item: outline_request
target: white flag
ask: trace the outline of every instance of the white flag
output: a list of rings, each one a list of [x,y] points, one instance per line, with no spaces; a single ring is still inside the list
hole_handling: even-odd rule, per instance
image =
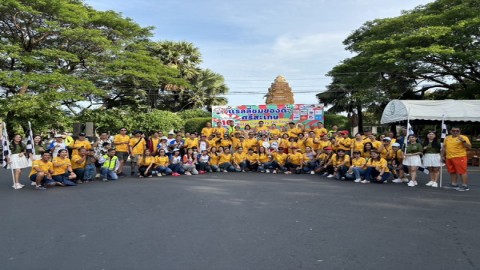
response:
[[[8,134],[5,123],[2,123],[3,127],[3,135],[2,139],[3,153],[3,166],[6,170],[8,167],[8,158],[10,157],[11,153],[9,141]]]

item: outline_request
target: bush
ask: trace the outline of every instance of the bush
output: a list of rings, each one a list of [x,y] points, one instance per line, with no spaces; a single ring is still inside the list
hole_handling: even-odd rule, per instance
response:
[[[205,127],[207,122],[211,122],[212,121],[211,117],[204,117],[200,118],[194,118],[190,119],[185,122],[185,132],[187,132],[191,133],[196,132],[200,133],[203,127],[204,128]]]
[[[350,130],[350,122],[348,118],[348,117],[342,115],[338,115],[330,113],[326,113],[324,117],[325,118],[324,123],[324,125],[327,130],[331,130],[331,129],[333,125],[337,125],[338,126],[338,130]]]
[[[201,109],[192,109],[188,110],[185,110],[177,113],[177,115],[181,117],[182,119],[186,120],[194,118],[202,118],[211,117],[211,113],[207,111],[205,111]]]

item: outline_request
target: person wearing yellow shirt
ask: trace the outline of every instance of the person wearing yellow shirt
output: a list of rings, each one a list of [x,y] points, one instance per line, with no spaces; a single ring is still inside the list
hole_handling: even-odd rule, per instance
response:
[[[205,135],[207,138],[214,133],[215,129],[212,126],[211,122],[207,122],[205,127],[201,129],[201,135]]]
[[[148,149],[149,149],[151,153],[158,153],[158,145],[160,142],[160,133],[158,132],[154,132],[152,135],[148,140]]]
[[[233,143],[228,134],[225,134],[223,138],[222,139],[218,141],[219,145],[220,146],[224,148],[224,149],[229,148],[227,149],[231,149]]]
[[[41,152],[41,159],[34,160],[32,163],[32,168],[29,177],[32,182],[35,183],[35,190],[46,190],[45,186],[48,187],[56,185],[52,178],[53,168],[53,163],[49,160],[51,160],[51,154],[48,152]]]
[[[320,138],[324,135],[327,135],[328,133],[327,129],[325,127],[324,129],[324,124],[322,122],[318,122],[316,125],[316,126],[313,130],[316,136],[316,137]]]
[[[311,147],[307,146],[305,148],[305,152],[303,158],[303,169],[305,173],[315,174],[315,170],[317,166],[317,162],[316,158],[317,154],[316,153]]]
[[[327,178],[331,178],[335,177],[338,180],[346,180],[345,176],[348,169],[350,165],[350,158],[347,154],[346,156],[345,150],[341,149],[338,149],[336,154],[334,154],[327,165],[332,165],[334,170],[334,174],[332,175],[328,175]]]
[[[366,166],[365,175],[365,179],[360,182],[363,183],[377,183],[381,184],[386,182],[390,175],[390,172],[388,168],[388,164],[385,159],[381,158],[380,153],[376,150],[371,150],[371,158],[367,161]]]
[[[240,147],[233,155],[232,159],[234,168],[235,167],[235,172],[245,172],[245,170],[247,166],[246,160],[247,156],[248,155],[244,152],[242,147]]]
[[[362,152],[363,150],[364,144],[365,142],[361,134],[359,133],[357,133],[352,141],[352,155],[354,151],[357,151]]]
[[[361,179],[365,172],[366,159],[361,156],[361,151],[357,150],[353,150],[353,157],[351,161],[351,165],[348,170],[345,177],[350,180],[354,180],[355,183],[360,183]]]
[[[352,141],[348,136],[348,131],[342,131],[336,142],[337,148],[338,149],[344,150],[347,153],[351,153]]]
[[[145,149],[143,155],[139,158],[138,163],[139,168],[138,169],[140,178],[147,177],[151,178],[152,176],[152,172],[155,167],[155,157],[151,155],[151,151],[149,149]]]
[[[334,154],[332,146],[328,146],[324,148],[323,147],[323,151],[318,153],[317,158],[318,163],[319,165],[315,171],[325,176],[333,175],[334,173],[334,168],[331,162],[331,160]]]
[[[393,143],[392,146],[392,154],[390,158],[390,164],[389,168],[394,176],[394,180],[391,181],[394,183],[403,183],[408,182],[408,180],[405,176],[405,172],[403,163],[404,155],[403,151],[400,148],[400,144],[398,143]]]
[[[143,154],[146,148],[146,142],[142,132],[140,131],[134,131],[134,137],[129,140],[129,149],[131,164],[131,175],[133,176],[135,173],[135,169],[137,165],[138,161]]]
[[[239,133],[235,134],[236,137],[232,138],[232,150],[236,151],[240,147],[244,148],[245,150],[246,145],[245,138],[243,134]]]
[[[333,151],[333,147],[332,143],[327,135],[323,135],[321,139],[318,143],[318,150],[320,150],[320,152],[323,152],[323,148],[324,149],[327,147],[331,147]]]
[[[207,140],[208,143],[210,147],[210,150],[212,147],[216,147],[218,143],[218,138],[216,138],[213,134],[209,136]]]
[[[219,160],[220,156],[223,152],[223,148],[221,148],[221,150],[214,146],[215,147],[211,147],[209,154],[210,158],[210,162],[209,160],[211,171],[209,172],[218,172],[220,171],[219,166]]]
[[[386,159],[387,161],[390,160],[391,157],[393,153],[391,139],[390,137],[384,137],[382,141],[382,145],[377,149],[379,152],[382,158]]]
[[[217,138],[223,138],[227,131],[222,125],[222,122],[217,122],[217,126],[214,129],[214,133],[215,133]]]
[[[127,129],[125,128],[121,128],[120,130],[120,134],[115,135],[113,141],[115,152],[117,156],[119,163],[119,165],[117,173],[118,177],[123,175],[123,170],[125,162],[128,160],[129,154],[129,148],[130,136],[127,135]]]
[[[248,137],[249,138],[245,139],[245,148],[247,149],[251,148],[255,150],[253,151],[257,151],[257,145],[258,143],[257,138],[253,137],[255,136],[255,133],[253,131],[248,133]]]
[[[301,150],[303,151],[301,152],[305,152],[306,148],[306,144],[305,146],[306,141],[305,137],[303,133],[299,133],[298,136],[296,143],[297,143],[297,147]],[[313,148],[312,149],[313,151]]]
[[[267,168],[268,169],[271,164],[268,164],[266,163],[270,163],[272,161],[272,157],[270,154],[268,149],[262,146],[261,145],[258,149],[258,171],[262,172],[266,172]],[[266,164],[268,165],[267,167]]]
[[[276,135],[278,137],[280,136],[281,132],[277,127],[276,124],[272,124],[269,128],[268,130],[270,137],[272,137]]]
[[[72,150],[72,155],[70,156],[77,155],[78,155],[78,149],[83,148],[87,149],[88,150],[92,149],[92,147],[91,143],[87,140],[86,135],[85,133],[80,133],[78,139],[74,141],[73,145],[69,146]]]
[[[186,138],[185,141],[184,145],[185,149],[187,149],[195,147],[199,148],[199,142],[197,136],[193,133],[191,134],[190,134],[189,138]]]
[[[172,170],[169,168],[170,162],[170,160],[166,153],[165,149],[159,149],[159,155],[155,157],[155,164],[158,177],[159,176],[163,176],[172,174]]]
[[[286,173],[286,167],[285,167],[288,156],[284,151],[284,147],[280,146],[277,151],[272,152],[271,154],[272,158],[271,165],[272,173],[276,173],[279,171],[285,171]]]
[[[377,150],[381,147],[382,143],[381,141],[376,140],[375,134],[369,134],[368,139],[371,143],[373,147],[373,149]]]
[[[87,161],[88,156],[87,158],[88,151],[84,148],[80,148],[79,150],[78,148],[78,153],[72,156],[71,161],[73,173],[74,172],[77,176],[76,180],[75,178],[75,183],[79,184],[83,183],[83,178]]]
[[[453,188],[459,191],[468,191],[469,189],[468,185],[467,164],[467,150],[470,150],[472,146],[469,139],[465,136],[460,134],[461,132],[460,128],[453,126],[450,131],[451,135],[446,137],[444,143],[444,147],[442,150],[441,155],[446,163],[447,169],[450,174],[451,180],[451,184],[447,187]],[[462,186],[458,186],[457,181],[457,175],[461,175]]]
[[[292,150],[294,152],[289,153],[287,159],[286,165],[287,170],[284,174],[291,174],[293,170],[296,174],[300,174],[303,168],[303,154],[302,154],[300,149],[294,147]]]
[[[59,149],[57,157],[52,159],[53,167],[52,178],[56,183],[57,185],[64,186],[76,186],[76,184],[71,181],[77,177],[73,171],[70,159],[67,157],[68,153],[66,149]]]
[[[294,122],[290,122],[288,125],[288,127],[289,127],[287,132],[290,138],[293,137],[293,138],[297,138],[299,133],[302,133],[303,131],[302,129],[297,126],[296,126]]]
[[[255,172],[259,170],[259,154],[255,153],[253,149],[254,148],[249,148],[246,157],[246,167],[247,167],[249,171],[253,171]],[[263,151],[264,151],[265,148],[262,147]]]
[[[268,126],[267,128],[264,124],[264,121],[260,121],[259,120],[257,128],[256,126],[255,129],[255,133],[260,134],[267,134],[268,132]]]
[[[234,172],[235,170],[235,168],[232,164],[232,156],[231,152],[229,148],[225,148],[222,154],[220,154],[219,161],[219,167],[221,171],[226,172]]]

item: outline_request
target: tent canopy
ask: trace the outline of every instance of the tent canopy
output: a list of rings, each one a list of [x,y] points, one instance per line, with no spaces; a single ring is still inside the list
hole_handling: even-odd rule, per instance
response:
[[[465,121],[480,122],[480,100],[393,100],[388,103],[383,112],[381,120],[381,124],[385,124],[399,122],[408,120],[420,120],[441,121],[444,116],[445,121]]]

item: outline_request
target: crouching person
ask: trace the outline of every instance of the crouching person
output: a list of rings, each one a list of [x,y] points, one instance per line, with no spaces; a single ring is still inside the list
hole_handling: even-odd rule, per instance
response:
[[[73,181],[77,176],[73,171],[71,162],[69,158],[67,158],[69,152],[65,149],[60,149],[57,156],[52,161],[53,165],[53,169],[52,178],[56,183],[57,185],[64,186],[77,186]]]
[[[155,156],[155,162],[157,174],[157,176],[163,176],[172,174],[172,170],[169,168],[170,162],[169,158],[166,154],[166,153],[165,149],[161,149],[159,150],[159,154],[156,158]]]
[[[103,181],[106,182],[110,180],[118,180],[117,170],[118,170],[120,164],[117,155],[116,157],[116,153],[115,149],[109,149],[107,153],[104,157],[104,161],[101,168],[101,176]]]
[[[54,186],[56,185],[52,178],[53,168],[53,164],[50,160],[52,155],[48,152],[43,152],[40,159],[33,161],[32,165],[32,169],[29,176],[30,180],[35,183],[35,190],[44,190],[48,187]]]

